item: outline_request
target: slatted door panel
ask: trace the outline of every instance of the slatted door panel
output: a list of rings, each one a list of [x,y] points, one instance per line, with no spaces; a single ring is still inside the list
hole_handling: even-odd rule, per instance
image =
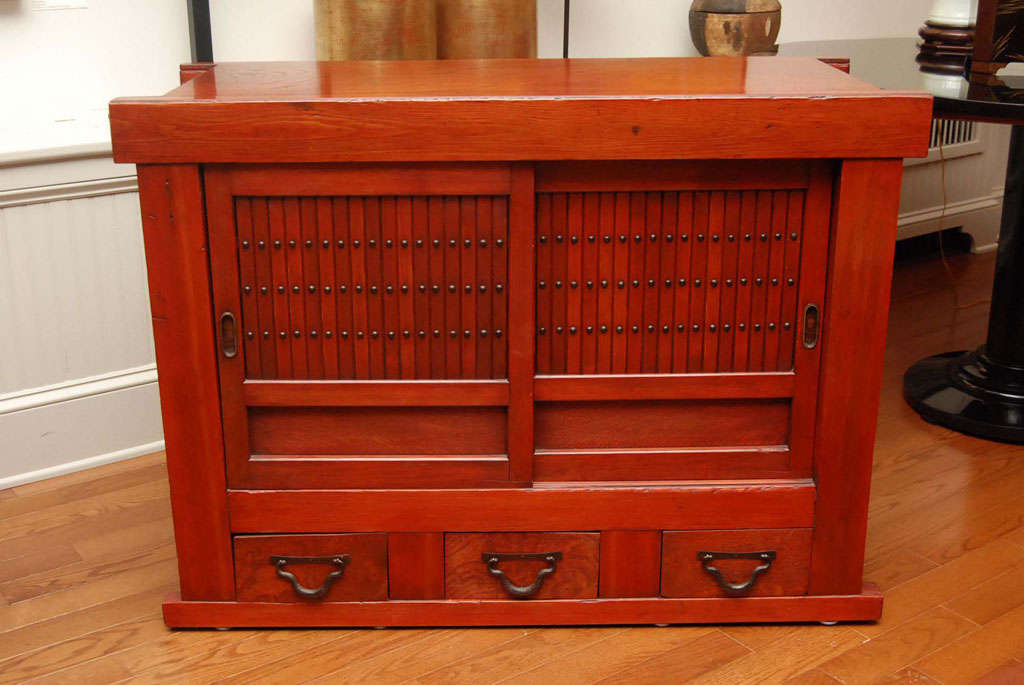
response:
[[[536,479],[547,481],[621,481],[809,477],[819,350],[802,342],[804,308],[823,304],[833,169],[827,162],[700,162],[560,163],[538,166],[536,205]]]
[[[247,488],[500,486],[509,483],[508,278],[512,248],[511,169],[497,165],[330,165],[283,168],[248,166],[210,166],[206,171],[211,266],[219,321],[221,392],[230,486]],[[518,241],[530,243],[533,225],[519,231]],[[237,351],[231,351],[230,336],[236,337]]]
[[[243,296],[241,318],[247,379],[485,379],[506,377],[505,274],[507,270],[507,197],[497,196],[371,196],[367,197],[234,197],[239,275]]]
[[[537,199],[537,370],[539,374],[656,373],[668,374],[782,371],[793,370],[804,212],[805,190],[739,190],[735,191],[594,192],[540,193]]]

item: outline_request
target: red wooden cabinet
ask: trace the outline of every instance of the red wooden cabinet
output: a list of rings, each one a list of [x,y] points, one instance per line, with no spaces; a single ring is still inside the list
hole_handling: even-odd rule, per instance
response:
[[[920,94],[882,92],[814,60],[732,59],[223,64],[183,70],[184,85],[161,98],[119,99],[110,105],[115,159],[138,164],[182,592],[164,606],[171,626],[405,625],[862,620],[878,618],[882,598],[861,581],[867,497],[902,157],[925,153],[931,101]]]

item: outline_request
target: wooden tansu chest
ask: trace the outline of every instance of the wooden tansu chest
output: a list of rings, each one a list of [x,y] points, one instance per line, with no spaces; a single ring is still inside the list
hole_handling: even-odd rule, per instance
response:
[[[467,625],[871,620],[880,616],[881,595],[862,581],[867,506],[902,158],[926,153],[931,103],[924,94],[883,92],[818,61],[773,59],[523,60],[426,62],[246,63],[185,66],[182,86],[162,97],[119,99],[110,105],[115,160],[137,163],[180,573],[180,593],[163,607],[170,626]]]

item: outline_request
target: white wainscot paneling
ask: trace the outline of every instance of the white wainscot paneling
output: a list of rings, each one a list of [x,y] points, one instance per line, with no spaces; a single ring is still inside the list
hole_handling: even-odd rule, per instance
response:
[[[1008,126],[949,121],[945,123],[948,139],[965,141],[933,147],[926,159],[907,160],[904,174],[899,222],[898,238],[902,239],[951,228],[960,228],[972,237],[972,251],[979,253],[997,249],[1010,131]]]
[[[0,488],[11,486],[163,448],[137,192],[131,177],[124,176],[48,186],[0,189],[0,385]]]

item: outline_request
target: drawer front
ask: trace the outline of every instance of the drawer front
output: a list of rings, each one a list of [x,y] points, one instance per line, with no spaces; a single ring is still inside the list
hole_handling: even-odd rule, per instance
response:
[[[324,601],[369,601],[386,599],[387,590],[387,553],[386,536],[379,534],[334,534],[330,535],[263,535],[237,536],[234,541],[237,600],[242,601],[271,602]]]
[[[450,533],[445,535],[445,585],[447,599],[547,599],[596,598],[598,589],[599,533],[531,533]]]
[[[812,529],[783,529],[774,530],[698,531],[666,531],[663,536],[662,595],[668,597],[727,597],[804,595],[807,591]]]

